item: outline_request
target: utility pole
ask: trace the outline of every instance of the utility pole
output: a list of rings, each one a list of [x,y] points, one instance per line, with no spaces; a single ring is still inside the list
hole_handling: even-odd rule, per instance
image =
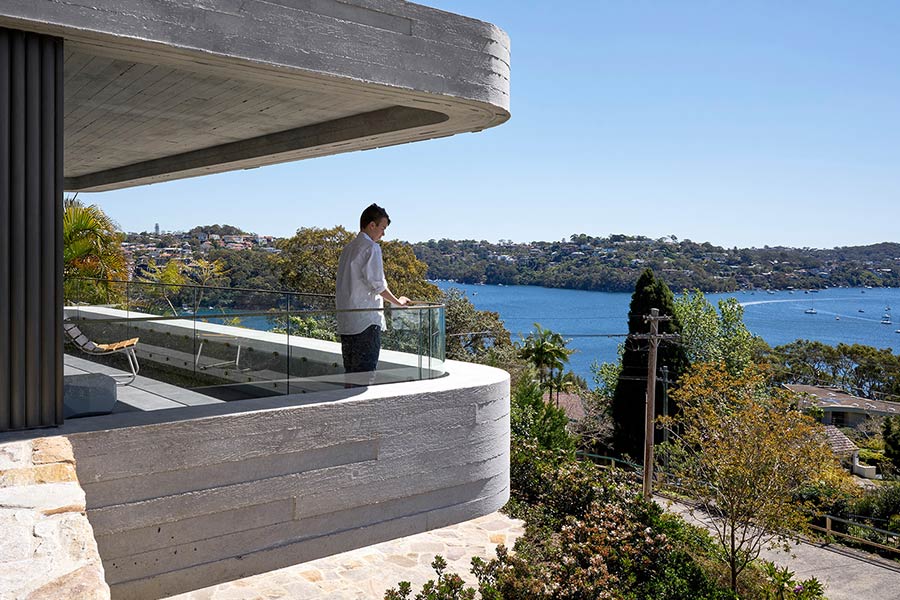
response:
[[[658,345],[661,340],[678,339],[678,334],[659,334],[659,322],[672,320],[670,316],[660,316],[658,308],[651,308],[651,315],[644,315],[644,321],[650,323],[650,333],[633,335],[631,339],[647,339],[650,343],[648,362],[647,386],[645,400],[645,433],[643,483],[643,495],[647,500],[652,496],[652,485],[654,454],[654,435],[656,372]]]

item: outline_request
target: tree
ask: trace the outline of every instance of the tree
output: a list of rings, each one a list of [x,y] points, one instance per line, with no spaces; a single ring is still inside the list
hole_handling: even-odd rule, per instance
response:
[[[649,353],[647,341],[629,340],[622,356],[622,367],[610,407],[614,425],[613,444],[620,456],[641,457],[644,440],[644,429],[647,367]],[[649,333],[649,324],[643,318],[650,314],[650,308],[658,308],[661,316],[672,316],[671,320],[659,322],[659,333],[680,333],[682,327],[674,308],[674,298],[670,289],[661,279],[657,278],[651,269],[646,269],[638,279],[630,305],[628,320],[630,335]],[[670,379],[676,381],[688,363],[682,345],[671,343],[660,343],[657,362],[658,368],[667,367]],[[657,401],[656,414],[662,414],[662,382],[656,394]],[[675,410],[675,406],[670,406],[670,410]]]
[[[468,298],[457,287],[445,291],[442,301],[445,306],[446,338],[446,355],[448,359],[496,365],[509,368],[515,360],[510,333],[505,327],[497,312],[477,310]]]
[[[556,393],[556,406],[559,407],[560,394],[564,392],[568,393],[579,389],[578,379],[572,371],[566,372],[562,368],[558,368],[551,376],[550,381],[553,389]]]
[[[336,288],[337,267],[342,250],[355,235],[339,225],[330,229],[316,228],[300,228],[293,237],[279,241],[278,246],[282,251],[274,260],[280,283],[285,288],[302,293],[334,295]],[[392,290],[415,300],[436,301],[440,298],[440,289],[426,280],[427,265],[417,259],[410,245],[400,241],[382,241],[383,264],[388,286]]]
[[[411,245],[405,242],[394,240],[381,241],[385,272],[389,288],[398,292],[416,301],[438,302],[442,296],[440,289],[427,280],[427,265],[416,257]]]
[[[807,530],[805,506],[796,500],[797,493],[807,484],[824,480],[839,480],[844,477],[826,442],[820,426],[797,410],[797,396],[784,389],[773,386],[762,368],[749,367],[734,375],[722,363],[694,365],[681,379],[679,388],[672,394],[680,403],[680,414],[659,420],[668,429],[673,441],[662,449],[670,472],[684,492],[712,516],[711,526],[730,569],[732,589],[736,591],[738,575],[757,557],[764,546],[787,543],[789,534]]]
[[[748,331],[743,321],[743,308],[735,298],[728,298],[718,301],[718,312],[699,289],[681,296],[674,302],[674,311],[681,324],[681,342],[687,358],[691,363],[714,362],[723,362],[731,373],[738,373],[751,364],[760,340]]]
[[[798,340],[789,344],[776,347],[767,358],[775,364],[779,381],[786,382],[837,386],[852,394],[873,398],[886,395],[900,395],[900,358],[889,349],[881,349],[859,344],[839,344],[833,347],[817,341]]]
[[[66,197],[63,202],[63,270],[65,285],[65,296],[69,298],[77,293],[79,301],[90,302],[110,302],[116,294],[116,286],[110,284],[111,281],[125,281],[128,277],[127,265],[121,246],[123,236],[115,222],[111,219],[96,205],[86,206],[74,197]],[[84,281],[91,278],[97,281]]]
[[[181,295],[185,284],[187,280],[184,274],[184,267],[180,260],[171,259],[162,267],[158,267],[152,260],[146,269],[138,280],[150,284],[145,286],[137,285],[132,294],[133,301],[143,296],[149,304],[148,308],[160,299],[164,300],[174,316],[179,315],[171,298]]]
[[[186,277],[196,283],[199,287],[195,292],[193,300],[193,310],[195,314],[199,311],[200,307],[203,302],[206,291],[205,287],[222,284],[227,271],[224,261],[220,260],[209,260],[200,258],[194,261],[185,271]]]
[[[884,454],[887,459],[890,460],[895,469],[900,470],[900,416],[894,417],[889,416],[884,418],[882,426],[882,435],[884,442]]]
[[[554,372],[563,369],[573,351],[566,348],[568,342],[558,333],[543,328],[535,322],[535,329],[525,338],[520,353],[520,357],[528,361],[534,366],[538,376],[538,380],[540,387],[549,389],[552,397]]]
[[[275,267],[279,274],[280,283],[284,288],[303,293],[335,294],[338,261],[343,247],[353,239],[353,234],[340,226],[331,229],[313,228],[299,228],[293,237],[278,242],[278,248],[282,251],[275,259]]]

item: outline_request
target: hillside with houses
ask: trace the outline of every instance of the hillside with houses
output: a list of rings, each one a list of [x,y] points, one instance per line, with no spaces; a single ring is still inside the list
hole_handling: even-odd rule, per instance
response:
[[[833,287],[895,287],[900,285],[900,244],[884,243],[867,246],[824,249],[776,247],[750,248],[727,248],[685,240],[672,236],[655,239],[640,236],[618,235],[596,237],[580,234],[563,241],[519,243],[503,240],[497,243],[469,240],[432,240],[413,245],[417,256],[429,266],[429,278],[453,280],[464,283],[524,285],[620,292],[631,291],[640,273],[648,267],[661,275],[673,290],[700,289],[706,292],[719,292],[754,289],[819,289]]]

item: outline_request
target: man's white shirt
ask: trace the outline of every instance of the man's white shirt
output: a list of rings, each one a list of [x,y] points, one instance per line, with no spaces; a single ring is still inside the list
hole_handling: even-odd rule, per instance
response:
[[[336,300],[338,333],[344,335],[352,335],[360,333],[372,325],[378,325],[384,330],[385,322],[381,293],[387,289],[387,285],[384,274],[381,247],[364,232],[360,232],[343,250],[339,261],[336,284]],[[374,310],[352,310],[350,309],[376,309]]]

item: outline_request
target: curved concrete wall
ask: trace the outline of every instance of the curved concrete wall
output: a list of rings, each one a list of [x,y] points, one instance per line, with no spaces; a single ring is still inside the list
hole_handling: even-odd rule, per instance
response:
[[[436,380],[195,407],[151,413],[129,413],[69,421],[61,429],[73,445],[79,478],[86,493],[88,517],[93,527],[113,598],[155,598],[246,576],[466,520],[495,511],[504,505],[509,496],[509,379],[505,371],[449,361],[450,376]]]

